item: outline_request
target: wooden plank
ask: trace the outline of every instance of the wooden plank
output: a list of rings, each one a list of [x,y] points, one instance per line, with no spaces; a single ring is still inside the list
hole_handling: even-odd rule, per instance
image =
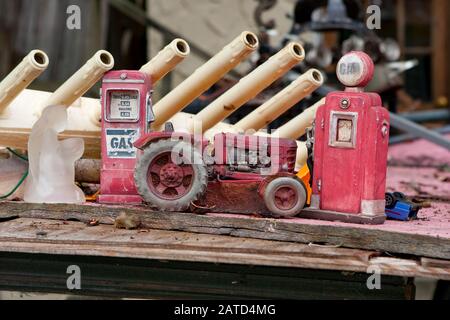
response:
[[[366,272],[369,258],[377,253],[373,252],[342,248],[311,246],[293,243],[282,243],[273,241],[250,239],[240,239],[232,237],[152,230],[146,232],[129,230],[119,230],[107,225],[102,225],[95,227],[87,227],[84,223],[55,221],[47,220],[21,218],[21,219],[0,223],[0,250],[6,252],[18,252],[52,254],[71,254],[115,257],[202,262],[275,266],[284,267],[313,268],[328,270],[346,270],[356,272]]]
[[[421,265],[425,267],[442,268],[450,268],[450,261],[448,260],[442,260],[426,258],[422,258],[421,261]]]
[[[385,252],[401,253],[434,258],[450,259],[450,238],[448,229],[430,228],[426,221],[421,221],[416,224],[408,224],[397,222],[390,222],[380,226],[355,225],[335,222],[317,221],[297,218],[289,220],[271,219],[247,216],[211,214],[201,215],[186,213],[172,213],[156,212],[149,210],[144,206],[129,207],[111,206],[93,204],[81,205],[55,204],[34,204],[19,202],[3,202],[0,206],[0,218],[4,219],[18,217],[45,219],[66,220],[74,219],[85,222],[93,218],[97,219],[103,224],[112,224],[115,218],[125,210],[130,213],[138,214],[141,218],[143,227],[151,229],[183,231],[260,239],[302,243],[324,243],[343,247],[374,250]]]
[[[412,282],[401,277],[381,276],[381,290],[368,290],[366,283],[368,275],[364,273],[273,267],[249,265],[232,265],[228,264],[174,261],[160,261],[149,258],[141,259],[62,255],[19,253],[0,253],[0,290],[35,292],[56,292],[89,296],[130,297],[152,299],[164,298],[179,299],[328,299],[414,299]],[[82,273],[82,289],[68,291],[66,283],[68,277],[66,270],[69,265],[79,265]]]
[[[422,266],[419,261],[385,257],[376,252],[316,245],[310,245],[244,238],[157,230],[118,230],[108,225],[89,227],[84,223],[22,218],[0,224],[0,251],[5,252],[108,257],[147,259],[170,261],[178,261],[280,267],[327,270],[338,270],[350,272],[372,272],[370,267],[377,267],[382,274],[406,277],[424,277],[438,279],[450,279],[450,266]]]
[[[59,135],[59,139],[76,138],[83,138],[85,143],[84,157],[89,158],[100,159],[100,150],[99,146],[101,145],[100,141],[101,139],[100,132],[88,131],[65,131]],[[31,130],[26,128],[12,128],[0,127],[0,133],[1,137],[2,145],[23,150],[26,150],[28,147],[28,140]]]
[[[406,259],[401,259],[389,257],[376,257],[370,261],[371,268],[378,267],[382,274],[394,274],[400,276],[415,277],[432,278],[446,280],[450,279],[450,267],[434,266],[424,265],[417,261]]]

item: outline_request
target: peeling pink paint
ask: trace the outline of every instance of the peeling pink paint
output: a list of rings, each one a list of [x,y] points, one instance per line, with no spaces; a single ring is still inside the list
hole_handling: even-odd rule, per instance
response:
[[[388,167],[387,190],[388,192],[397,191],[402,192],[411,197],[419,196],[422,198],[438,199],[450,201],[450,172],[440,171],[434,168],[416,168],[394,167]]]
[[[360,229],[389,231],[410,234],[414,234],[431,236],[445,238],[450,238],[450,203],[433,203],[431,208],[424,208],[419,213],[419,219],[414,221],[404,222],[387,220],[384,225],[363,225],[346,223],[297,218],[291,219],[283,219],[282,221],[284,222],[307,225],[323,226],[346,227],[344,228],[352,227]],[[241,215],[219,214],[209,214],[209,216],[233,217],[253,219],[260,219],[262,218]],[[279,220],[274,220],[275,223]]]

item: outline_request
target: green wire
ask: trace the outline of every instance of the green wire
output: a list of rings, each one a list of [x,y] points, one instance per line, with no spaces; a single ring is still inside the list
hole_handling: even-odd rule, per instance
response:
[[[27,170],[19,181],[16,185],[8,194],[0,196],[0,199],[6,199],[15,193],[19,187],[20,187],[27,177],[29,173],[29,170]],[[14,150],[10,148],[7,148],[8,152],[9,151],[16,156],[21,159],[28,162],[28,158],[25,156],[18,153]]]
[[[6,148],[6,149],[19,158],[25,161],[28,161],[28,158],[25,156],[20,154],[14,150],[10,148]]]

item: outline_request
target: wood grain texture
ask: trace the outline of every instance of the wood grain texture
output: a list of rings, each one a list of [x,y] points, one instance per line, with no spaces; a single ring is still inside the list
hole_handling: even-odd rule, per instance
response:
[[[101,139],[100,132],[82,131],[66,131],[58,135],[59,139],[76,138],[83,138],[85,144],[84,148],[85,148],[83,156],[89,159],[91,158],[96,159],[100,159],[100,141]],[[24,150],[28,149],[28,140],[31,130],[27,128],[12,128],[0,127],[0,133],[1,137],[2,145],[7,146],[18,149]]]
[[[269,240],[274,240],[287,242],[324,244],[342,247],[372,250],[383,252],[400,253],[442,259],[450,259],[450,238],[445,235],[440,236],[429,232],[426,226],[422,228],[403,231],[395,231],[397,224],[382,226],[365,226],[300,219],[284,220],[269,219],[249,216],[211,214],[205,215],[200,215],[185,213],[168,213],[151,211],[143,206],[137,207],[123,207],[92,204],[82,205],[54,204],[34,204],[18,202],[3,202],[0,206],[0,219],[10,219],[15,217],[60,220],[76,220],[86,222],[92,219],[97,219],[103,224],[113,224],[114,219],[123,211],[140,215],[143,227],[153,229],[179,231]]]
[[[167,261],[178,261],[278,267],[329,270],[366,273],[372,267],[377,267],[382,274],[406,277],[416,276],[439,279],[450,279],[450,266],[423,266],[418,260],[384,257],[376,252],[316,245],[309,245],[215,235],[199,234],[159,230],[118,230],[109,225],[90,227],[84,223],[24,218],[0,223],[0,251],[14,253],[34,253],[45,254],[147,259]]]

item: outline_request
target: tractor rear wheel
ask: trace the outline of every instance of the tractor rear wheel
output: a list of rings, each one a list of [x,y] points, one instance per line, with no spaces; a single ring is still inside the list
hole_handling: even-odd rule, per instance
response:
[[[205,193],[208,180],[207,170],[200,153],[189,143],[164,139],[151,144],[145,149],[136,166],[134,176],[136,186],[139,193],[146,203],[157,209],[167,211],[183,211],[189,208],[192,202],[196,201]]]
[[[271,212],[273,216],[280,217],[293,217],[299,214],[304,207],[307,199],[307,192],[305,187],[302,182],[295,178],[287,177],[281,177],[273,180],[266,186],[264,193],[264,199],[267,209]]]

